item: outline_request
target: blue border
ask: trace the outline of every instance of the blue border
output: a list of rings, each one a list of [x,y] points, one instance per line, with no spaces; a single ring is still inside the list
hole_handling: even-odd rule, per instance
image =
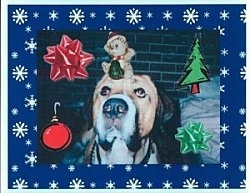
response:
[[[115,183],[115,188],[125,188],[127,182],[132,179],[138,179],[141,184],[136,188],[148,188],[149,181],[153,184],[152,188],[163,188],[164,182],[169,181],[172,188],[182,188],[186,180],[195,179],[199,188],[204,188],[204,183],[209,182],[209,188],[223,188],[222,183],[226,184],[226,188],[238,188],[243,184],[243,180],[246,179],[244,167],[246,163],[245,146],[246,142],[245,138],[240,131],[240,126],[246,122],[244,110],[246,106],[245,95],[246,97],[246,83],[240,75],[241,70],[246,64],[246,58],[239,58],[239,53],[246,50],[246,24],[239,18],[246,6],[242,5],[121,5],[117,6],[109,5],[83,5],[61,6],[57,5],[43,6],[35,5],[37,6],[10,5],[8,15],[8,27],[9,31],[8,42],[8,71],[9,75],[8,82],[9,86],[8,93],[9,99],[8,110],[9,130],[8,141],[9,175],[8,180],[10,189],[16,187],[15,184],[22,184],[24,188],[34,188],[34,183],[39,182],[39,188],[47,189],[52,181],[58,182],[58,188],[69,188],[69,184],[72,180],[77,178],[84,181],[84,188],[91,188],[89,183],[96,182],[95,188],[106,188],[107,184],[110,180]],[[229,70],[229,75],[225,77],[221,76],[221,85],[225,85],[225,92],[221,91],[221,106],[225,105],[229,107],[226,113],[221,112],[221,124],[226,123],[229,127],[229,131],[224,134],[221,131],[221,142],[225,142],[225,149],[221,148],[221,163],[226,162],[229,168],[223,169],[220,164],[216,165],[190,165],[188,172],[183,172],[182,165],[171,165],[170,169],[166,165],[138,166],[132,166],[132,170],[128,173],[125,169],[125,166],[114,166],[111,169],[106,166],[75,166],[75,172],[69,172],[67,165],[57,165],[57,168],[53,170],[50,165],[40,165],[35,163],[34,167],[30,167],[30,164],[25,164],[25,155],[33,151],[36,153],[36,132],[34,128],[36,125],[36,106],[33,111],[25,107],[25,98],[36,97],[36,73],[35,75],[37,57],[36,52],[30,55],[30,50],[25,51],[25,41],[30,41],[30,37],[36,39],[38,30],[47,29],[48,25],[51,29],[66,30],[82,29],[85,25],[90,30],[105,30],[106,27],[115,30],[138,30],[142,25],[147,30],[155,30],[162,27],[170,29],[196,29],[199,25],[204,29],[225,28],[220,37],[221,49],[226,48],[229,54],[225,56],[221,55],[220,64],[221,70],[224,67]],[[84,11],[85,17],[83,22],[77,25],[70,22],[68,17],[71,10],[78,8]],[[198,21],[193,24],[186,23],[183,19],[183,12],[191,8],[197,10],[199,15]],[[13,125],[20,122],[26,124],[28,128],[28,134],[21,138],[17,138],[12,132]],[[141,11],[142,20],[133,25],[126,20],[126,11],[133,9]],[[16,81],[13,77],[13,69],[19,65],[24,66],[28,71],[28,77],[21,81]],[[23,10],[27,11],[28,20],[19,24],[12,20],[14,12],[20,8],[20,12]],[[105,18],[105,13],[110,10],[116,12],[116,19],[110,21]],[[55,9],[59,14],[59,19],[54,21],[50,19],[48,13]],[[162,18],[162,13],[167,10],[171,11],[173,18],[168,21]],[[224,10],[230,13],[226,20],[220,19],[220,13]],[[25,145],[25,139],[32,139],[32,146]],[[14,60],[12,56],[12,52],[18,52],[18,57]],[[32,84],[32,89],[26,89],[25,86],[28,82]],[[88,17],[91,12],[96,12],[96,18]],[[18,114],[14,116],[12,112],[14,108],[18,109]],[[152,12],[154,17],[150,18],[147,17],[147,12]],[[204,12],[209,12],[211,17],[207,18],[204,17]],[[31,32],[27,33],[25,30],[27,26],[31,26]],[[18,171],[13,171],[13,165],[18,165]],[[38,18],[33,17],[35,12],[40,13]],[[240,108],[243,113],[239,113]]]

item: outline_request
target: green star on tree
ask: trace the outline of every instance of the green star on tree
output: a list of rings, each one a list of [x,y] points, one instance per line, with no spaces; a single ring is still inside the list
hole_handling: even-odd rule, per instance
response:
[[[191,85],[191,93],[194,94],[198,93],[200,92],[199,87],[199,83],[203,82],[207,82],[211,80],[210,79],[208,76],[208,70],[204,64],[204,60],[205,60],[200,50],[200,46],[199,44],[200,42],[198,38],[197,38],[191,50],[193,50],[192,51],[188,59],[188,65],[185,67],[184,72],[186,72],[186,74],[182,76],[179,80],[177,84],[177,88],[185,86]]]

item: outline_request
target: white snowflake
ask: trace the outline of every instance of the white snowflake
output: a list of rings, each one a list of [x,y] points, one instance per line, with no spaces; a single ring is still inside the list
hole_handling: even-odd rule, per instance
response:
[[[230,51],[224,48],[223,49],[222,51],[221,49],[221,55],[225,56],[229,54],[228,51]]]
[[[163,187],[163,189],[172,189],[172,182],[169,182],[169,180],[166,180],[166,181],[162,183]]]
[[[139,29],[141,30],[145,30],[146,29],[145,26],[140,26]]]
[[[209,188],[210,186],[211,185],[207,182],[204,183],[204,188]]]
[[[51,11],[53,12],[49,12],[49,19],[53,21],[57,20],[59,18],[58,15],[59,13],[54,10]]]
[[[26,134],[28,134],[28,126],[23,122],[19,121],[19,122],[14,124],[13,127],[12,131],[15,136],[19,138],[25,137]]]
[[[37,156],[33,154],[35,153],[32,151],[30,151],[30,154],[25,154],[25,158],[27,158],[25,162],[25,164],[30,164],[30,167],[34,167],[34,164],[37,163]]]
[[[219,25],[215,28],[214,29],[214,30],[218,30],[220,34],[220,35],[224,36],[225,34],[225,28],[224,28]]]
[[[74,165],[70,165],[69,164],[68,169],[70,172],[74,172],[75,170],[75,166]]]
[[[12,75],[14,76],[12,76],[15,80],[20,82],[24,80],[28,77],[28,69],[27,69],[23,66],[21,65],[20,65],[16,66],[16,67],[12,69]]]
[[[228,169],[228,163],[224,162],[222,163],[221,164],[221,168],[225,170]]]
[[[132,178],[133,179],[128,179],[130,180],[126,182],[126,186],[124,187],[131,189],[138,189],[142,187],[141,183],[138,179]]]
[[[242,172],[246,171],[246,166],[243,164],[242,163],[239,167],[239,171]]]
[[[111,170],[112,169],[115,167],[111,164],[109,164],[108,163],[107,168]]]
[[[221,108],[221,111],[225,113],[229,111],[228,110],[229,107],[225,105],[224,104]]]
[[[240,188],[246,188],[246,180],[244,178],[243,181],[240,182]]]
[[[158,30],[168,30],[168,28],[162,25],[161,26],[156,29]]]
[[[221,141],[223,142],[220,142],[220,149],[225,149],[225,141]]]
[[[245,115],[246,113],[246,109],[244,108],[240,108],[239,111],[240,116],[241,115]]]
[[[210,13],[206,11],[205,13],[204,11],[204,16],[205,18],[209,18],[210,17]]]
[[[229,125],[226,125],[226,123],[222,123],[224,124],[220,126],[220,132],[223,132],[223,134],[227,134],[225,133],[230,131],[229,130],[228,127],[229,129]]]
[[[223,182],[220,182],[220,189],[228,189],[229,187],[229,182],[226,182],[224,179]]]
[[[54,180],[51,181],[53,182],[49,182],[49,189],[58,189],[59,187],[59,183]]]
[[[44,28],[42,29],[45,30],[54,30],[54,28],[53,28],[48,25]]]
[[[34,75],[37,75],[37,69],[34,69],[33,72]]]
[[[12,59],[17,59],[18,57],[18,52],[12,52],[11,55]]]
[[[25,29],[26,32],[29,33],[33,30],[30,29],[33,29],[29,26],[28,25]]]
[[[171,169],[171,164],[164,164],[164,169],[168,169],[166,170]]]
[[[36,20],[39,16],[39,13],[38,12],[34,12],[33,15],[33,16]]]
[[[125,168],[126,171],[129,172],[132,170],[132,166],[130,165],[126,165]]]
[[[12,17],[14,19],[12,19],[15,23],[20,25],[25,23],[28,19],[27,11],[24,9],[18,8],[20,9],[17,9],[13,12]]]
[[[147,15],[148,18],[152,18],[153,17],[153,13],[152,12],[148,12]]]
[[[33,129],[36,133],[37,131],[37,126],[34,126]]]
[[[187,172],[189,170],[189,166],[185,164],[182,166],[182,171],[185,172]]]
[[[19,112],[17,108],[13,108],[11,111],[12,115],[16,116],[18,113]]]
[[[226,93],[225,92],[225,85],[220,85],[220,92]]]
[[[110,31],[112,29],[110,28],[105,25],[106,26],[104,26],[100,28],[101,32],[102,30],[106,31],[106,30]]]
[[[32,141],[29,139],[28,138],[25,142],[26,147],[27,146],[31,146],[32,145]]]
[[[240,20],[244,23],[246,23],[246,9],[243,9],[240,13]]]
[[[57,164],[51,164],[50,167],[53,171],[54,170],[58,168]]]
[[[108,10],[110,11],[105,13],[106,15],[106,19],[109,19],[109,21],[113,21],[111,20],[115,19],[115,12],[112,11],[112,10]]]
[[[25,84],[25,88],[28,90],[32,88],[32,86],[29,82]]]
[[[153,187],[153,183],[149,182],[148,181],[147,186],[149,189]]]
[[[18,179],[17,179],[12,183],[12,185],[13,183],[12,188],[17,189],[24,189],[28,188],[28,182],[25,181],[27,180],[20,178]]]
[[[192,25],[190,24],[195,24],[198,20],[199,16],[198,13],[199,12],[192,8],[188,8],[190,9],[186,9],[183,13],[183,21],[187,22],[185,23]]]
[[[37,106],[37,99],[34,98],[34,95],[30,95],[30,96],[28,99],[26,96],[25,101],[26,102],[25,107],[30,109],[32,111],[35,109],[33,108]]]
[[[81,189],[85,188],[84,181],[80,180],[82,179],[75,178],[74,180],[73,178],[71,182],[70,180],[69,187],[69,188],[74,189]]]
[[[129,23],[134,25],[135,24],[136,24],[141,21],[142,15],[141,16],[141,11],[137,10],[139,9],[131,8],[133,9],[128,9],[130,10],[125,13],[127,14],[126,17],[128,19],[126,19]]]
[[[91,182],[90,184],[90,188],[95,188],[96,187],[96,183],[95,182]]]
[[[110,182],[106,182],[106,189],[115,189],[115,182],[114,182],[111,180],[108,181]]]
[[[38,182],[34,182],[33,185],[33,187],[37,189],[39,187],[39,183]]]
[[[14,172],[17,172],[19,168],[18,165],[12,165],[11,169],[13,173]]]
[[[81,9],[75,8],[77,9],[73,9],[68,13],[70,13],[69,16],[70,19],[68,20],[70,21],[74,24],[75,24],[77,25],[82,23],[82,21],[84,21],[85,16],[83,11]]]
[[[30,38],[30,40],[29,41],[25,41],[25,43],[24,44],[28,46],[26,48],[25,46],[25,51],[29,51],[30,54],[34,54],[34,50],[37,50],[37,42],[34,41],[34,38]]]
[[[83,27],[81,28],[85,31],[88,30],[88,27],[86,25]]]
[[[246,58],[246,52],[244,51],[240,51],[239,53],[239,57],[242,59]]]
[[[195,179],[189,178],[190,179],[185,179],[187,180],[183,182],[183,186],[181,187],[185,188],[190,189],[198,188],[199,187],[198,183]]]
[[[200,25],[195,28],[198,30],[202,30],[202,25],[201,27]]]
[[[246,66],[242,66],[244,67],[240,69],[240,77],[244,80],[246,80],[247,75],[247,71],[245,70],[247,70]]]
[[[222,68],[224,69],[220,69],[220,75],[224,77],[225,78],[227,76],[229,76],[229,69],[228,69],[225,67]]]
[[[168,21],[173,18],[172,14],[173,14],[171,11],[167,10],[164,12],[163,13],[163,20],[164,18],[167,22]]]
[[[96,13],[95,12],[91,12],[90,15],[90,16],[92,19],[96,17]]]
[[[245,136],[246,138],[246,124],[244,121],[244,123],[240,125],[240,134],[242,134],[244,138]]]
[[[229,19],[229,15],[230,13],[225,10],[222,11],[224,12],[220,12],[220,19],[223,19],[225,21],[227,19]]]

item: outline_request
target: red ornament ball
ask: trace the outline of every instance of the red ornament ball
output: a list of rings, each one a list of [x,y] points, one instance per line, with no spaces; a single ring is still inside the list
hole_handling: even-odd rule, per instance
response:
[[[47,148],[53,150],[59,150],[64,149],[68,147],[72,139],[72,135],[70,130],[67,125],[64,124],[59,122],[54,122],[45,127],[42,133],[41,138],[43,145]]]

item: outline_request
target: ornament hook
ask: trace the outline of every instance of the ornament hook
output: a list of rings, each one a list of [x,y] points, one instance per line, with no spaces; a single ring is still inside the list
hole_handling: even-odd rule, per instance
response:
[[[54,105],[54,113],[56,116],[57,112],[57,106],[60,106],[60,102],[55,102]]]

